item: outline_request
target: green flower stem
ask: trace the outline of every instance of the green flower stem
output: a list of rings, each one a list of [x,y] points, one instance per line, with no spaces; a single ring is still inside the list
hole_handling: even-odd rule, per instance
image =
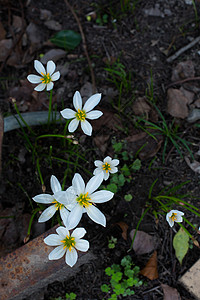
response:
[[[182,217],[184,221],[190,225],[195,231],[198,231],[198,229],[184,217]]]
[[[149,207],[147,207],[141,216],[138,223],[137,224],[133,238],[131,243],[130,250],[129,248],[128,252],[132,250],[133,245],[137,232],[141,222],[142,222],[142,221],[144,217],[151,207],[150,205]]]
[[[180,206],[180,202],[185,204],[185,205],[190,207],[196,210],[200,210],[199,209],[191,204],[190,204],[185,201],[181,199],[176,198],[171,196],[159,196],[159,198],[163,198],[167,200],[168,199],[169,199],[175,202],[176,204],[177,202]]]
[[[51,91],[50,89],[49,99],[49,103],[48,118],[48,125],[50,125],[51,114],[52,110],[52,96],[53,92],[52,94],[53,88]]]
[[[71,141],[71,139],[66,137],[65,135],[55,134],[45,134],[47,135],[42,135],[37,137],[36,140],[36,141],[41,138],[46,138],[55,137],[60,138],[67,139]]]
[[[168,212],[169,208],[164,204],[161,202],[163,201],[161,201],[156,197],[154,197],[153,200],[155,200],[160,204],[162,209],[164,208],[164,212]]]
[[[39,176],[42,186],[44,186],[44,182],[40,168],[40,164],[39,159],[38,157],[36,163],[37,169]]]
[[[17,106],[16,101],[13,101],[14,107],[20,119],[32,134],[35,135],[35,134],[31,128],[24,119],[21,114]]]
[[[40,208],[36,208],[33,213],[30,219],[27,233],[26,239],[29,239],[30,234],[31,230],[32,223],[35,216],[37,212],[38,212],[42,209]]]

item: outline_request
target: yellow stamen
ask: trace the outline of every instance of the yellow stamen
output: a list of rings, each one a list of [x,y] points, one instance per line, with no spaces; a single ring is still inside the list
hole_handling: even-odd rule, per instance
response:
[[[51,203],[55,203],[56,210],[60,209],[64,207],[64,205],[55,200]]]
[[[86,112],[83,110],[78,109],[78,113],[77,111],[76,116],[77,120],[82,121],[84,121],[86,117]]]
[[[107,174],[111,169],[110,163],[109,165],[106,161],[105,165],[104,163],[102,167],[103,169],[104,170],[105,170]]]
[[[87,206],[92,205],[91,201],[90,203],[91,199],[92,198],[88,197],[88,192],[85,194],[80,194],[78,198],[76,199],[79,204],[84,207],[89,207]]]
[[[176,221],[177,220],[177,216],[176,218],[177,213],[172,213],[171,217],[169,217],[173,220],[171,221]]]
[[[41,83],[43,83],[47,84],[51,82],[51,77],[48,72],[47,74],[42,73],[40,74],[44,77],[39,79],[43,82]]]
[[[69,234],[69,236],[67,235],[65,239],[61,241],[64,245],[63,244],[63,249],[68,248],[70,252],[72,249],[75,245],[75,238],[70,236]]]

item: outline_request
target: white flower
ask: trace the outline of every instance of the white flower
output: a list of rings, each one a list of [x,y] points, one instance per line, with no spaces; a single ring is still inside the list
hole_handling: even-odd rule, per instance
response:
[[[84,133],[87,135],[91,136],[92,134],[92,127],[90,123],[85,118],[93,120],[93,119],[97,119],[104,114],[100,111],[96,110],[90,111],[100,102],[101,96],[101,94],[95,94],[90,97],[86,102],[82,108],[82,99],[80,93],[76,91],[73,97],[73,104],[76,110],[76,111],[67,108],[63,110],[60,112],[63,118],[68,119],[73,119],[69,124],[68,128],[69,132],[74,132],[77,128],[79,124],[80,121],[81,123],[81,127]]]
[[[57,246],[48,256],[49,260],[55,260],[59,259],[64,256],[65,252],[66,254],[65,258],[66,264],[68,264],[72,268],[77,261],[78,255],[76,250],[83,251],[81,252],[86,252],[89,248],[89,244],[88,240],[80,239],[85,235],[86,231],[84,228],[77,228],[73,231],[71,235],[66,227],[61,226],[56,229],[57,234],[52,234],[46,237],[44,240],[45,243],[50,246]]]
[[[184,213],[180,211],[176,210],[171,210],[168,214],[167,212],[166,219],[170,226],[171,228],[174,224],[174,222],[182,222],[183,220],[182,215],[183,217]]]
[[[60,77],[60,72],[58,71],[54,73],[56,66],[54,62],[52,61],[48,61],[47,64],[47,70],[45,70],[45,69],[41,62],[37,60],[34,60],[34,66],[36,70],[41,76],[35,75],[34,74],[28,75],[27,79],[28,79],[31,83],[36,84],[40,83],[33,89],[37,91],[41,91],[45,89],[46,87],[47,91],[52,90],[54,85],[53,81],[55,81],[59,79]]]
[[[73,178],[72,182],[72,186],[67,189],[70,194],[71,202],[74,206],[69,214],[67,222],[65,225],[69,229],[75,228],[81,219],[83,213],[86,212],[91,219],[95,222],[105,227],[106,225],[106,219],[103,213],[96,207],[96,203],[103,203],[108,201],[112,199],[114,194],[113,192],[103,190],[94,192],[101,184],[103,180],[103,171],[97,175],[92,177],[89,181],[86,186],[80,174],[76,173]],[[73,193],[73,197],[71,196]]]
[[[109,156],[107,156],[103,161],[103,162],[99,160],[96,160],[94,163],[97,168],[94,170],[93,174],[96,175],[100,173],[101,172],[103,172],[104,176],[104,180],[107,180],[109,177],[110,172],[112,174],[118,172],[118,168],[116,167],[119,163],[119,160],[117,159],[113,159]]]
[[[51,188],[53,192],[53,195],[45,194],[40,194],[34,197],[33,198],[34,201],[38,203],[49,204],[53,204],[43,211],[38,220],[38,222],[45,222],[49,220],[55,213],[59,208],[61,218],[64,224],[68,221],[67,220],[69,213],[68,209],[69,211],[73,206],[69,203],[71,202],[68,197],[69,193],[65,193],[67,192],[62,190],[61,186],[57,178],[53,175],[52,174],[50,181]],[[62,203],[60,202],[62,199]]]

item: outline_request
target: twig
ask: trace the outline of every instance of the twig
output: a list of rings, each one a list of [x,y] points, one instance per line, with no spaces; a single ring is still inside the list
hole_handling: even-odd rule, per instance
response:
[[[186,82],[191,81],[193,81],[200,80],[200,77],[190,77],[192,78],[187,78],[182,80],[176,81],[166,86],[166,88],[168,88],[175,85],[179,85]]]
[[[174,60],[183,53],[192,47],[199,42],[200,42],[200,36],[199,36],[187,45],[178,50],[176,53],[168,58],[167,59],[166,61],[168,62],[172,62]]]
[[[64,0],[64,1],[68,7],[71,11],[74,17],[75,18],[78,25],[81,36],[82,37],[83,47],[88,63],[91,75],[92,85],[93,93],[97,92],[96,91],[96,86],[94,73],[92,65],[90,58],[88,54],[86,41],[85,36],[83,31],[82,26],[80,22],[78,17],[73,8],[69,3],[68,0]]]

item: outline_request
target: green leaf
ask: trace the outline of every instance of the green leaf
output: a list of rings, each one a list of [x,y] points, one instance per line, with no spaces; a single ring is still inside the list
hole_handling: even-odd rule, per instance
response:
[[[101,284],[101,291],[106,293],[109,292],[110,288],[107,284],[103,284],[102,286]]]
[[[128,194],[124,196],[125,201],[130,202],[132,199],[133,198],[131,194]]]
[[[114,143],[112,146],[115,152],[119,153],[120,152],[121,152],[123,144],[120,142],[118,143]]]
[[[111,268],[111,267],[107,267],[105,270],[106,275],[110,276],[115,273],[113,271]]]
[[[176,256],[180,263],[181,265],[182,263],[182,261],[186,254],[189,248],[189,237],[187,233],[185,232],[183,228],[180,228],[178,232],[175,235],[173,241],[173,248],[174,246]]]
[[[72,30],[62,30],[55,34],[50,40],[52,43],[61,48],[63,48],[67,50],[73,50],[80,44],[81,40],[81,35],[78,33]]]
[[[107,190],[112,192],[115,193],[116,193],[118,189],[116,184],[112,183],[112,184],[107,185]]]
[[[128,166],[126,165],[128,164],[124,164],[124,165],[121,169],[121,170],[125,176],[130,176],[131,173]]]
[[[140,170],[141,166],[141,161],[138,159],[136,159],[133,163],[131,167],[131,169],[135,171]]]

